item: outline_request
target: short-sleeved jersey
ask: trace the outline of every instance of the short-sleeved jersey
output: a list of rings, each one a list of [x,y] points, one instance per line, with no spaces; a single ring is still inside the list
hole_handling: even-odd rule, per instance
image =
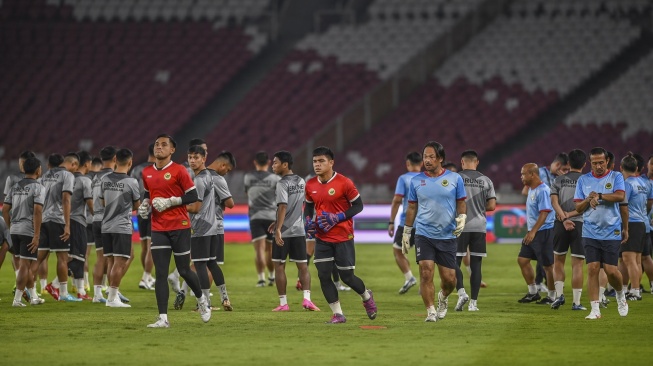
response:
[[[244,186],[248,197],[249,215],[250,220],[258,219],[271,220],[275,220],[276,207],[275,198],[276,183],[281,179],[278,175],[265,171],[253,171],[245,174],[244,179]]]
[[[104,201],[104,210],[101,229],[103,233],[127,234],[131,234],[133,230],[132,223],[132,216],[133,204],[140,200],[138,182],[133,178],[124,173],[119,173],[113,172],[104,176],[101,180],[101,184],[100,199]]]
[[[13,185],[17,183],[24,178],[24,174],[12,174],[7,177],[4,189],[4,198],[8,195],[10,190]]]
[[[527,223],[527,228],[530,232],[535,225],[541,212],[546,212],[548,213],[545,221],[538,230],[539,231],[553,228],[555,216],[551,202],[550,195],[550,188],[543,182],[535,188],[529,188],[528,192],[526,205]]]
[[[143,180],[145,192],[148,192],[150,200],[160,197],[162,198],[181,197],[196,188],[185,167],[172,161],[159,170],[154,164],[143,169]],[[167,209],[163,212],[159,212],[153,208],[152,213],[152,231],[169,231],[187,229],[191,228],[189,216],[185,206],[181,205]]]
[[[145,162],[140,164],[139,164],[132,168],[132,170],[130,174],[130,176],[138,181],[139,185],[139,191],[141,199],[143,199],[144,194],[143,179],[142,173],[144,168],[153,164],[152,162]]]
[[[647,221],[647,212],[646,207],[649,195],[649,188],[648,183],[644,181],[639,177],[635,176],[632,176],[625,179],[625,193],[628,204],[628,222],[634,222],[645,223]]]
[[[43,206],[45,199],[45,188],[34,179],[26,178],[14,184],[9,190],[4,200],[5,204],[11,205],[10,218],[11,223],[10,234],[30,236],[31,238],[34,234],[34,225],[33,218],[35,205],[39,205]]]
[[[600,240],[621,240],[621,228],[622,222],[619,207],[620,203],[601,200],[598,206],[594,209],[589,206],[583,214],[583,220],[582,237]],[[625,192],[625,185],[622,173],[612,171],[608,171],[604,175],[599,177],[595,176],[590,172],[581,176],[578,180],[574,197],[575,202],[583,201],[592,192],[607,194],[613,193],[619,191]]]
[[[344,212],[352,206],[352,202],[360,197],[358,190],[350,179],[341,174],[334,172],[334,175],[326,182],[321,182],[318,177],[311,178],[306,184],[305,188],[306,202],[314,204],[315,211],[318,216],[322,211],[333,213]],[[329,232],[324,232],[318,226],[315,237],[323,241],[331,243],[339,243],[354,239],[353,223],[353,219],[351,218],[338,223]]]
[[[0,220],[0,247],[6,241],[10,249],[11,248],[13,247],[10,234],[6,224],[4,220]]]
[[[93,198],[92,192],[93,188],[93,182],[94,178],[97,173],[98,172],[93,172],[89,171],[86,176],[87,177],[88,177],[91,182],[91,198]],[[86,215],[86,225],[88,225],[92,224],[93,220],[93,213],[89,210],[87,210]]]
[[[102,204],[100,196],[101,192],[101,181],[103,177],[113,172],[113,169],[109,168],[104,168],[96,173],[92,181],[92,187],[93,203],[94,211],[93,218],[93,222],[102,222],[104,215],[104,205]]]
[[[653,179],[649,179],[646,175],[642,175],[641,178],[648,186],[648,193],[649,191],[648,199],[649,201],[653,200]],[[651,223],[653,220],[653,209],[647,214],[646,227],[646,231],[647,233],[651,232],[652,226],[651,227]]]
[[[281,237],[298,237],[305,236],[303,217],[303,206],[305,195],[305,182],[302,178],[295,174],[289,174],[282,177],[276,187],[276,199],[277,205],[286,204],[286,210],[283,224],[281,228]]]
[[[86,225],[88,207],[87,207],[86,199],[92,199],[92,181],[87,176],[78,172],[73,174],[75,179],[71,202],[71,219],[83,225]]]
[[[496,196],[493,183],[489,178],[478,171],[466,169],[458,172],[463,180],[466,193],[466,213],[467,217],[465,226],[462,232],[481,232],[485,233],[487,229],[486,208],[487,201],[491,199],[496,199]]]
[[[218,234],[215,199],[215,191],[213,186],[213,182],[211,174],[206,168],[197,174],[193,179],[197,192],[199,201],[201,201],[201,206],[199,212],[194,214],[190,214],[192,230],[192,237],[199,237],[212,236]]]
[[[408,172],[401,175],[398,179],[396,185],[395,192],[395,196],[399,196],[402,197],[402,210],[400,216],[399,226],[404,226],[406,213],[408,206],[408,200],[407,195],[409,187],[410,181],[413,177],[419,174],[419,172]],[[391,218],[392,221],[394,218]]]
[[[224,234],[224,201],[225,201],[232,197],[225,178],[220,175],[214,170],[208,169],[212,177],[215,195],[216,214],[217,222],[218,234]]]
[[[574,196],[578,179],[583,174],[579,172],[569,172],[569,173],[556,177],[553,184],[550,188],[550,196],[558,195],[558,202],[564,212],[570,212],[575,210]],[[570,217],[570,220],[577,222],[582,222],[583,220],[581,215]]]
[[[544,167],[539,167],[539,174],[540,180],[544,183],[549,187],[551,187],[554,181],[555,177],[546,166],[542,166]]]
[[[439,240],[454,239],[455,219],[457,215],[457,201],[467,199],[463,180],[459,174],[443,169],[441,174],[437,176],[430,176],[425,171],[411,178],[408,195],[408,203],[417,203],[417,211],[414,224],[416,234],[430,238]]]
[[[65,224],[64,220],[62,204],[62,195],[64,191],[72,194],[74,186],[74,175],[62,167],[57,167],[50,170],[41,177],[41,182],[45,188],[45,201],[43,211],[43,217],[42,222],[52,222],[61,224]]]

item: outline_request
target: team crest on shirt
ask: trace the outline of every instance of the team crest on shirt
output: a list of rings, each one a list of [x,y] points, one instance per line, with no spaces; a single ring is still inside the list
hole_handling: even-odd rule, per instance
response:
[[[620,236],[621,233],[620,230],[616,229],[615,231],[614,229],[614,235],[616,236]]]
[[[168,172],[164,174],[164,179],[166,180],[170,180],[171,178],[171,173]]]
[[[448,180],[444,179],[446,180],[443,180],[441,184],[442,184],[443,187],[447,187],[449,184]]]
[[[332,196],[336,193],[335,189],[334,188],[330,188],[332,189],[329,189],[328,194]]]
[[[184,226],[188,226],[188,221],[186,220],[184,220],[180,223]]]
[[[530,199],[534,202],[536,200],[536,196],[533,192],[533,194],[531,194]]]
[[[609,181],[607,184],[606,182],[605,189],[611,190],[609,189],[612,189],[612,185]]]

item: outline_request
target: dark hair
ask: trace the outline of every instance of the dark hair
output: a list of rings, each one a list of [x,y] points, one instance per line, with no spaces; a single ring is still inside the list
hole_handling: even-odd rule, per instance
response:
[[[334,155],[333,151],[329,148],[324,146],[320,146],[313,150],[313,154],[312,155],[313,157],[318,156],[326,156],[330,158],[330,160],[334,160]]]
[[[206,151],[202,146],[198,145],[192,145],[194,146],[190,146],[188,150],[188,154],[199,154],[203,157],[206,157]]]
[[[222,151],[218,156],[216,159],[223,159],[228,161],[228,162],[232,167],[234,170],[236,167],[236,162],[235,158],[231,152],[227,151]]]
[[[155,141],[159,139],[160,138],[168,138],[174,149],[175,147],[176,149],[176,141],[172,138],[173,137],[167,134],[163,133],[161,134],[159,134],[155,139]]]
[[[149,156],[154,156],[154,143],[151,143],[148,147],[148,152]]]
[[[573,149],[575,150],[570,151],[568,155],[570,167],[573,169],[578,170],[582,169],[585,164],[587,159],[587,155],[586,154],[583,150],[579,149]]]
[[[621,160],[621,167],[626,171],[632,173],[636,172],[637,166],[637,161],[634,156],[632,152],[628,152],[626,156]]]
[[[79,165],[82,166],[86,164],[88,162],[92,160],[91,154],[84,150],[77,152],[77,154],[79,158]]]
[[[24,160],[31,157],[35,157],[35,153],[29,150],[24,150],[26,151],[21,152],[19,156],[19,159],[23,159]]]
[[[590,156],[593,155],[598,155],[603,154],[607,161],[609,157],[608,154],[608,153],[604,148],[600,147],[595,147],[590,150]]]
[[[409,153],[406,156],[406,160],[410,162],[413,165],[418,165],[422,163],[422,155],[419,153],[414,151]]]
[[[424,146],[423,150],[427,148],[428,147],[430,147],[434,149],[436,153],[436,157],[441,158],[444,160],[446,158],[446,154],[444,148],[439,142],[433,141],[428,141]]]
[[[558,162],[562,164],[562,165],[566,165],[569,164],[569,156],[564,152],[560,152],[562,153],[558,153],[554,159],[554,162]]]
[[[478,159],[478,155],[476,151],[474,150],[466,150],[461,154],[461,158],[470,159]]]
[[[608,151],[606,151],[605,155],[606,159],[607,167],[614,167],[615,161],[615,156],[612,152]]]
[[[123,165],[127,164],[132,157],[133,157],[133,154],[131,150],[126,148],[120,148],[116,153],[116,159],[118,164]]]
[[[116,155],[117,149],[113,146],[106,146],[100,150],[100,157],[102,161],[109,161],[113,159]]]
[[[94,157],[92,160],[92,165],[101,165],[103,164],[101,159],[98,157]]]
[[[637,171],[641,172],[643,170],[645,163],[645,161],[643,157],[639,154],[634,153],[633,156],[636,159],[637,163]]]
[[[457,166],[452,162],[444,162],[442,165],[443,168],[449,170],[451,169],[449,168],[455,168],[457,171]]]
[[[275,153],[274,156],[275,157],[282,163],[287,163],[288,165],[288,169],[292,169],[293,163],[293,158],[290,152],[283,150]]]
[[[255,154],[254,160],[257,165],[262,166],[267,164],[269,159],[268,153],[264,151],[260,151]]]
[[[191,146],[206,144],[206,141],[200,138],[193,138],[195,139],[191,139],[189,143],[189,147],[193,147]]]
[[[73,159],[77,161],[79,164],[80,159],[79,155],[77,153],[73,152],[69,152],[64,156],[64,160],[67,161],[69,161]]]
[[[36,156],[26,157],[23,163],[23,169],[25,174],[35,174],[38,169],[41,165],[41,161],[38,158],[34,157]]]
[[[52,167],[56,167],[60,166],[63,162],[64,161],[64,157],[61,154],[55,153],[48,155],[48,164]]]

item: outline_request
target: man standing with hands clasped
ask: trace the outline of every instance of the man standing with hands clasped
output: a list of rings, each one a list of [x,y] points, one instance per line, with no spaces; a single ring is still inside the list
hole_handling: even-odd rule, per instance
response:
[[[416,259],[420,269],[420,288],[422,298],[427,310],[426,322],[434,322],[445,317],[448,307],[448,296],[456,286],[456,266],[457,237],[463,232],[466,219],[466,191],[461,176],[442,167],[442,163],[446,157],[444,147],[438,142],[430,141],[423,148],[423,163],[425,171],[417,175],[411,179],[408,192],[408,204],[402,241],[402,253],[407,254],[410,248],[410,238],[413,225],[415,225],[415,237]],[[441,280],[437,310],[435,306],[435,288],[433,282],[435,263],[437,266]]]

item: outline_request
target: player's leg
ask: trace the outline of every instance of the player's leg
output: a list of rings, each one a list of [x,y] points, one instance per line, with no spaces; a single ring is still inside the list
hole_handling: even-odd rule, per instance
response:
[[[94,292],[93,303],[105,303],[106,301],[102,292],[102,282],[105,271],[106,262],[105,260],[100,221],[95,221],[93,224],[93,233],[95,241],[96,257],[96,262],[93,271]]]
[[[169,237],[166,232],[158,232],[152,231],[152,241],[151,250],[156,277],[156,282],[159,284],[166,283],[170,263],[170,259],[172,252],[172,246]],[[155,287],[155,294],[159,315],[156,322],[147,326],[149,327],[169,327],[167,315],[169,292],[170,290],[168,286],[159,285]]]
[[[56,253],[57,261],[57,278],[59,285],[59,301],[69,301],[73,302],[82,301],[81,299],[78,299],[69,294],[68,289],[68,266],[70,247],[70,238],[66,241],[61,240],[61,235],[63,235],[64,229],[64,224],[47,223],[52,227],[51,233],[56,232],[51,238],[51,250]]]
[[[569,250],[571,237],[561,221],[557,221],[554,223],[553,234],[553,252],[554,256],[553,273],[553,280],[556,293],[555,296],[555,300],[552,304],[552,309],[557,309],[565,303],[564,292],[565,272],[564,268],[567,254]]]
[[[71,221],[70,252],[70,257],[69,268],[73,275],[73,286],[76,291],[76,297],[85,300],[91,300],[93,299],[87,296],[84,284],[84,268],[86,260],[87,245],[86,226],[75,221]]]
[[[628,312],[628,306],[625,295],[626,286],[623,286],[623,279],[621,273],[618,268],[618,257],[619,249],[622,245],[620,240],[603,240],[601,244],[603,263],[603,267],[608,278],[608,282],[612,285],[616,292],[615,296],[617,304],[618,311],[621,316],[626,316]]]
[[[299,237],[293,237],[284,239],[288,246],[288,256],[290,261],[296,264],[299,274],[299,278],[301,282],[303,290],[303,294],[302,307],[307,310],[314,311],[321,311],[311,300],[311,279],[307,264],[306,239],[303,235]]]
[[[140,242],[141,246],[140,261],[143,268],[143,273],[140,281],[139,282],[139,288],[153,290],[154,279],[151,274],[153,269],[153,265],[150,251],[151,233],[151,219],[144,219],[139,216],[137,218],[138,222]]]
[[[340,305],[338,291],[332,280],[333,267],[335,266],[334,260],[335,256],[335,245],[333,244],[316,239],[314,262],[317,270],[322,292],[333,314],[333,315],[329,323],[342,323],[346,322],[346,319]]]
[[[477,302],[479,293],[482,286],[482,259],[487,256],[487,252],[486,233],[482,232],[471,233],[470,246],[466,249],[470,254],[470,278],[471,296],[470,303],[468,307],[468,311],[478,311]]]
[[[530,260],[536,260],[536,255],[532,246],[522,244],[517,260],[519,266],[524,280],[527,284],[528,290],[527,294],[517,302],[524,303],[534,302],[541,299],[535,281],[535,273]]]
[[[92,228],[92,223],[86,225],[87,244],[86,249],[85,257],[86,259],[84,263],[84,288],[87,293],[91,292],[90,291],[89,270],[89,260],[91,256],[92,252],[94,252],[95,246],[95,241]]]
[[[255,254],[255,265],[258,277],[257,287],[265,287],[265,279],[266,257],[266,249],[265,236],[253,239],[253,243]]]
[[[399,290],[399,294],[404,294],[412,287],[417,283],[416,279],[413,274],[410,267],[410,263],[406,255],[403,254],[402,249],[402,239],[404,230],[404,226],[399,226],[395,234],[393,244],[393,252],[395,261],[401,272],[404,276],[405,282]],[[411,246],[414,246],[414,230],[412,230],[411,235]]]
[[[279,305],[272,310],[276,312],[285,311],[289,311],[286,292],[287,282],[285,271],[286,266],[285,265],[289,250],[290,242],[290,238],[284,238],[284,245],[279,245],[274,243],[272,247],[272,257],[271,259],[275,268],[275,283],[279,300]]]
[[[553,229],[539,230],[536,237],[530,245],[533,246],[537,256],[538,263],[541,264],[545,272],[546,283],[548,292],[546,297],[541,300],[538,304],[551,305],[555,300],[556,291],[555,289],[553,277],[554,252],[553,241]]]
[[[315,250],[315,240],[314,238],[310,239],[306,238],[306,244],[307,262],[307,267],[309,266],[311,262],[311,258],[313,257]],[[302,287],[300,279],[300,275],[298,272],[298,278],[296,286],[297,291],[302,291]]]
[[[128,262],[132,254],[133,247],[131,243],[131,234],[111,234],[111,267],[109,271],[109,283],[108,296],[106,306],[113,307],[131,307],[130,305],[126,304],[121,301],[119,289],[122,279],[127,271],[128,269]]]
[[[197,298],[200,299],[203,295],[200,287],[199,280],[196,273],[191,270],[190,265],[190,229],[183,230],[177,230],[169,232],[170,241],[173,251],[175,263],[178,271],[180,275],[186,282]]]
[[[201,289],[201,293],[205,295],[207,299],[209,298],[211,283],[209,279],[207,263],[210,259],[210,245],[211,237],[207,236],[203,237],[191,237],[191,260],[198,278]]]
[[[437,312],[435,306],[435,289],[433,280],[435,268],[435,246],[429,238],[419,235],[415,236],[416,259],[420,272],[420,293],[427,312],[426,322],[433,322],[437,321]]]
[[[456,261],[455,272],[456,280],[456,284],[455,286],[458,293],[458,301],[455,310],[458,311],[462,311],[462,306],[470,299],[466,293],[464,286],[463,274],[460,266],[465,262],[465,258],[467,258],[466,266],[469,266],[469,253],[468,249],[471,239],[471,233],[464,232],[457,238]],[[471,271],[467,272],[471,274]]]
[[[221,302],[222,306],[225,311],[232,311],[233,307],[230,301],[226,285],[225,277],[220,265],[224,265],[225,261],[225,257],[224,252],[225,248],[224,237],[224,233],[211,236],[211,249],[210,251],[211,259],[208,264],[209,274],[212,278],[218,289],[221,297]]]
[[[436,252],[435,257],[440,279],[440,290],[438,294],[438,306],[436,310],[439,319],[443,319],[447,313],[448,307],[448,296],[453,292],[456,287],[456,269],[458,266],[456,262],[457,242],[456,238],[446,240],[436,240],[435,243]],[[469,297],[465,294],[459,298],[456,308],[457,311],[459,304],[462,311],[462,306],[468,301]]]

